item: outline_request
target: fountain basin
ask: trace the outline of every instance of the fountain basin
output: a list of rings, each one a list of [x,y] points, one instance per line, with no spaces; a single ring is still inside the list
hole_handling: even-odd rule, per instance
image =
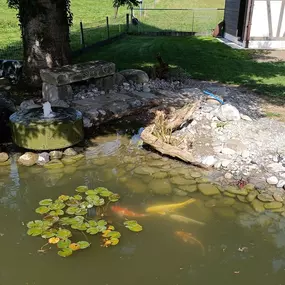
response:
[[[51,150],[69,147],[80,142],[84,137],[82,114],[79,111],[72,108],[54,107],[52,109],[54,117],[46,118],[43,114],[43,109],[40,107],[31,109],[23,110],[13,113],[10,117],[10,124],[13,142],[17,145],[24,148],[32,150]]]

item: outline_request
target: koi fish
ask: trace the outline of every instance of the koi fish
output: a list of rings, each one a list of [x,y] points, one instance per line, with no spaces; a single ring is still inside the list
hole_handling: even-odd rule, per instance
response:
[[[203,222],[198,221],[184,216],[173,214],[169,216],[171,217],[170,218],[176,221],[186,223],[197,224],[201,225],[205,225],[205,223]]]
[[[136,213],[126,208],[123,208],[119,206],[113,206],[112,205],[111,210],[120,216],[131,217],[144,217],[147,215],[145,214]]]
[[[192,198],[184,202],[180,203],[172,204],[160,205],[148,207],[146,210],[147,213],[156,213],[165,214],[167,212],[172,211],[176,209],[181,208],[196,201],[194,198]]]
[[[182,239],[185,243],[195,244],[195,243],[199,245],[201,247],[202,253],[204,256],[205,254],[205,249],[202,243],[197,239],[190,233],[185,232],[181,231],[176,231],[175,234],[176,235]]]

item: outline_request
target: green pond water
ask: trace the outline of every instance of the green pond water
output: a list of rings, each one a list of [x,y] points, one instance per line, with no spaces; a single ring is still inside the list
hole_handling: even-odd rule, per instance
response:
[[[203,175],[199,170],[154,154],[136,146],[135,137],[126,134],[120,135],[109,134],[96,137],[94,145],[87,154],[87,158],[65,168],[51,171],[40,167],[20,167],[13,162],[10,167],[0,169],[0,285],[58,285],[63,284],[136,285],[243,284],[263,284],[278,285],[285,284],[285,218],[279,214],[267,212],[260,214],[255,213],[248,204],[236,201],[231,206],[222,204],[211,208],[212,197],[207,197],[198,192],[186,194],[178,189],[181,185],[173,184],[173,177],[180,178]],[[110,211],[106,219],[112,220],[117,229],[122,233],[119,245],[106,248],[100,247],[100,236],[87,236],[92,246],[67,258],[58,257],[56,249],[41,254],[36,251],[44,244],[43,238],[27,236],[26,222],[40,218],[34,211],[40,200],[47,198],[56,199],[60,194],[73,195],[75,188],[80,185],[87,185],[91,190],[101,185],[121,195],[121,200],[116,204],[142,214],[149,205],[176,203],[195,197],[196,202],[178,210],[174,213],[206,223],[205,225],[187,224],[173,220],[168,216],[152,215],[135,219],[143,226],[143,231],[139,233],[131,232],[122,226],[124,219]],[[175,234],[176,230],[192,234],[205,247],[205,256],[198,244],[185,242]]]

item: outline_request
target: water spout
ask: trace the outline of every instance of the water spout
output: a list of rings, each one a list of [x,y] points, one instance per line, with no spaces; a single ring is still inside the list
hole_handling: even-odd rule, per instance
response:
[[[46,103],[43,103],[43,107],[44,117],[47,118],[51,118],[55,116],[52,111],[51,106],[52,105],[48,102],[44,102]]]

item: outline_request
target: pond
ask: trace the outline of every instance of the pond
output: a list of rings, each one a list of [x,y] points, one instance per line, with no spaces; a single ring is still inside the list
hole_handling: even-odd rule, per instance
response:
[[[263,284],[278,285],[285,284],[285,218],[279,214],[270,212],[256,213],[248,204],[228,199],[224,200],[217,194],[214,198],[205,196],[199,192],[183,191],[183,179],[206,183],[209,178],[200,170],[158,155],[141,148],[136,136],[131,136],[129,131],[98,136],[94,140],[94,145],[86,154],[86,158],[73,165],[54,171],[47,170],[40,167],[19,167],[13,162],[9,168],[0,168],[0,250],[1,254],[0,265],[0,285],[92,284],[109,285],[149,285],[230,284]],[[188,200],[192,196],[196,201],[168,215],[154,214],[135,218],[143,227],[143,231],[138,233],[132,232],[122,226],[125,219],[111,210],[106,218],[111,219],[122,235],[118,245],[105,248],[100,246],[100,236],[87,236],[92,247],[66,258],[58,257],[56,249],[42,253],[37,252],[45,242],[39,237],[27,236],[27,222],[41,217],[34,211],[40,200],[47,198],[55,199],[60,195],[74,195],[74,189],[81,184],[91,189],[101,186],[121,195],[118,205],[138,213],[144,213],[148,206],[178,203]]]

